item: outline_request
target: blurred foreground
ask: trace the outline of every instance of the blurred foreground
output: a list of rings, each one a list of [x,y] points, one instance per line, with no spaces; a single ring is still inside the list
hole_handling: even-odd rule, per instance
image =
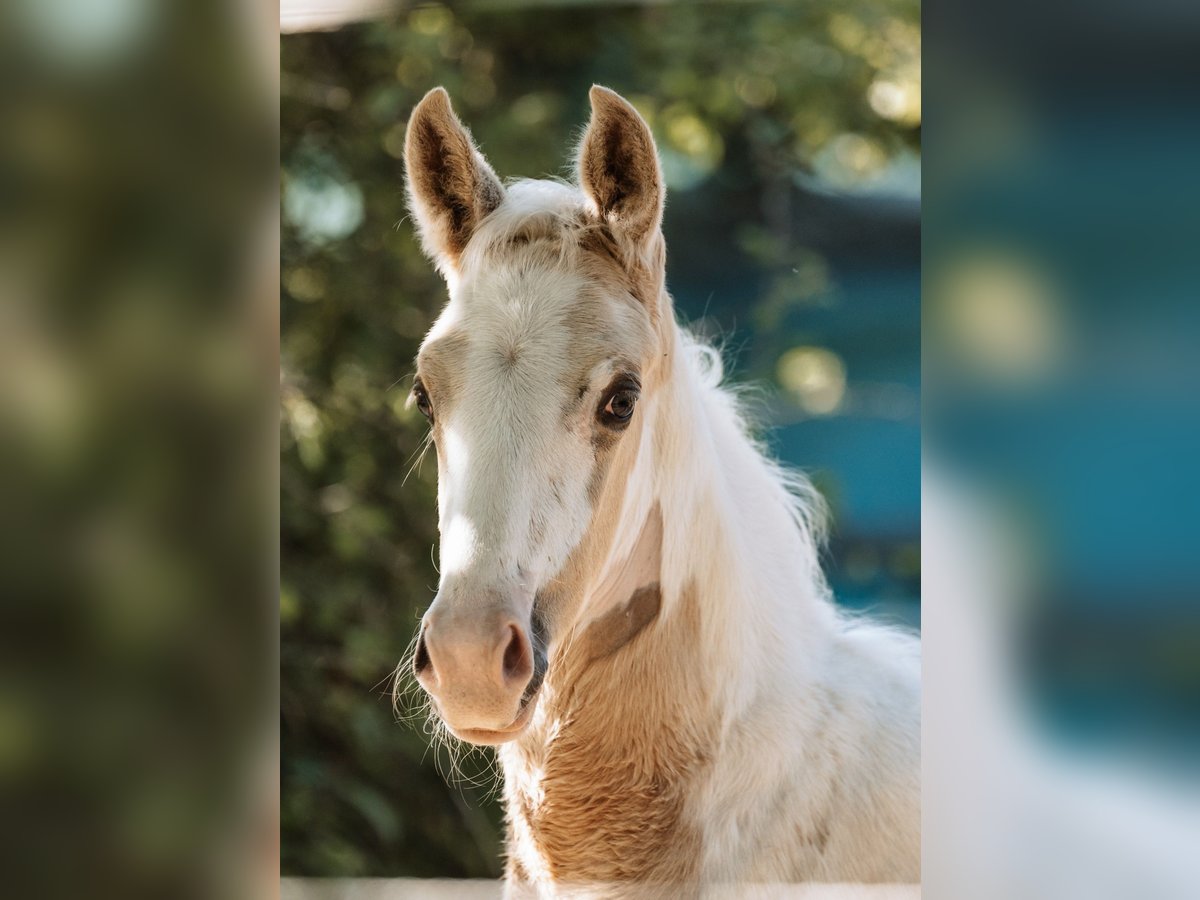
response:
[[[28,2],[6,3],[0,13],[0,584],[0,866],[6,897],[225,897],[269,895],[275,891],[277,835],[275,455],[276,231],[275,38],[271,7],[234,4]]]
[[[924,883],[930,897],[1139,898],[1200,897],[1200,444],[1200,179],[1197,174],[1200,8],[1193,4],[1093,4],[1076,16],[1027,3],[985,6],[934,1],[925,6],[926,68],[923,343],[924,767]]]

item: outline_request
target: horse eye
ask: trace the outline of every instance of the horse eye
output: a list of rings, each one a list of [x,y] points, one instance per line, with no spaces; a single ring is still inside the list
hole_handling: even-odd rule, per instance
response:
[[[638,396],[635,390],[626,388],[615,391],[608,399],[603,409],[604,416],[613,424],[627,423],[633,413]]]
[[[416,383],[413,388],[413,394],[416,405],[418,409],[427,419],[432,420],[432,408],[428,394],[422,384]]]

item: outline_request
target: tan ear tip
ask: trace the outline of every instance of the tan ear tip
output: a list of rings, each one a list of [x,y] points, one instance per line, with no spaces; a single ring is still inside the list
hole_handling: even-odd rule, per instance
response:
[[[608,88],[595,83],[590,90],[589,95],[593,111],[603,111],[607,113],[621,113],[642,122],[642,117],[635,107],[620,94]]]
[[[418,110],[437,110],[452,111],[452,108],[449,95],[445,88],[441,86],[436,86],[427,92],[415,108]]]
[[[594,108],[601,105],[609,107],[616,106],[622,107],[629,104],[618,93],[604,86],[594,83],[589,92],[589,98]]]

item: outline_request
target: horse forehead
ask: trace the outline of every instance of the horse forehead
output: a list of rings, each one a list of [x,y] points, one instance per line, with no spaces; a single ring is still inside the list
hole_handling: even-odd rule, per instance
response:
[[[607,284],[605,278],[586,268],[580,269],[561,257],[556,264],[545,263],[518,250],[474,268],[459,282],[446,309],[425,340],[420,356],[422,367],[434,374],[442,374],[441,382],[466,389],[467,394],[495,397],[518,380],[529,390],[538,384],[577,392],[605,360],[624,360],[634,366],[652,340],[640,308],[622,296],[620,286]]]
[[[584,275],[567,270],[527,268],[512,265],[479,275],[464,293],[461,323],[473,346],[512,365],[532,363],[570,369],[584,367],[593,362],[620,331],[621,321],[608,298]]]
[[[587,305],[591,294],[588,281],[582,274],[564,266],[557,267],[530,265],[517,253],[512,259],[486,268],[478,272],[467,284],[462,296],[466,313],[476,319],[476,327],[486,327],[489,321],[546,326],[556,324],[569,325],[574,312]]]

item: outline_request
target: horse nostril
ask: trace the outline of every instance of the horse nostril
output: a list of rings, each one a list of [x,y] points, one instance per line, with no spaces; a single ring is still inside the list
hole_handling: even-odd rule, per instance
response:
[[[419,636],[413,663],[414,672],[418,677],[431,668],[431,662],[426,643],[425,632],[423,628]]]
[[[503,662],[503,676],[506,681],[528,681],[533,672],[533,665],[532,652],[524,632],[517,625],[509,625],[511,636],[504,651]]]

